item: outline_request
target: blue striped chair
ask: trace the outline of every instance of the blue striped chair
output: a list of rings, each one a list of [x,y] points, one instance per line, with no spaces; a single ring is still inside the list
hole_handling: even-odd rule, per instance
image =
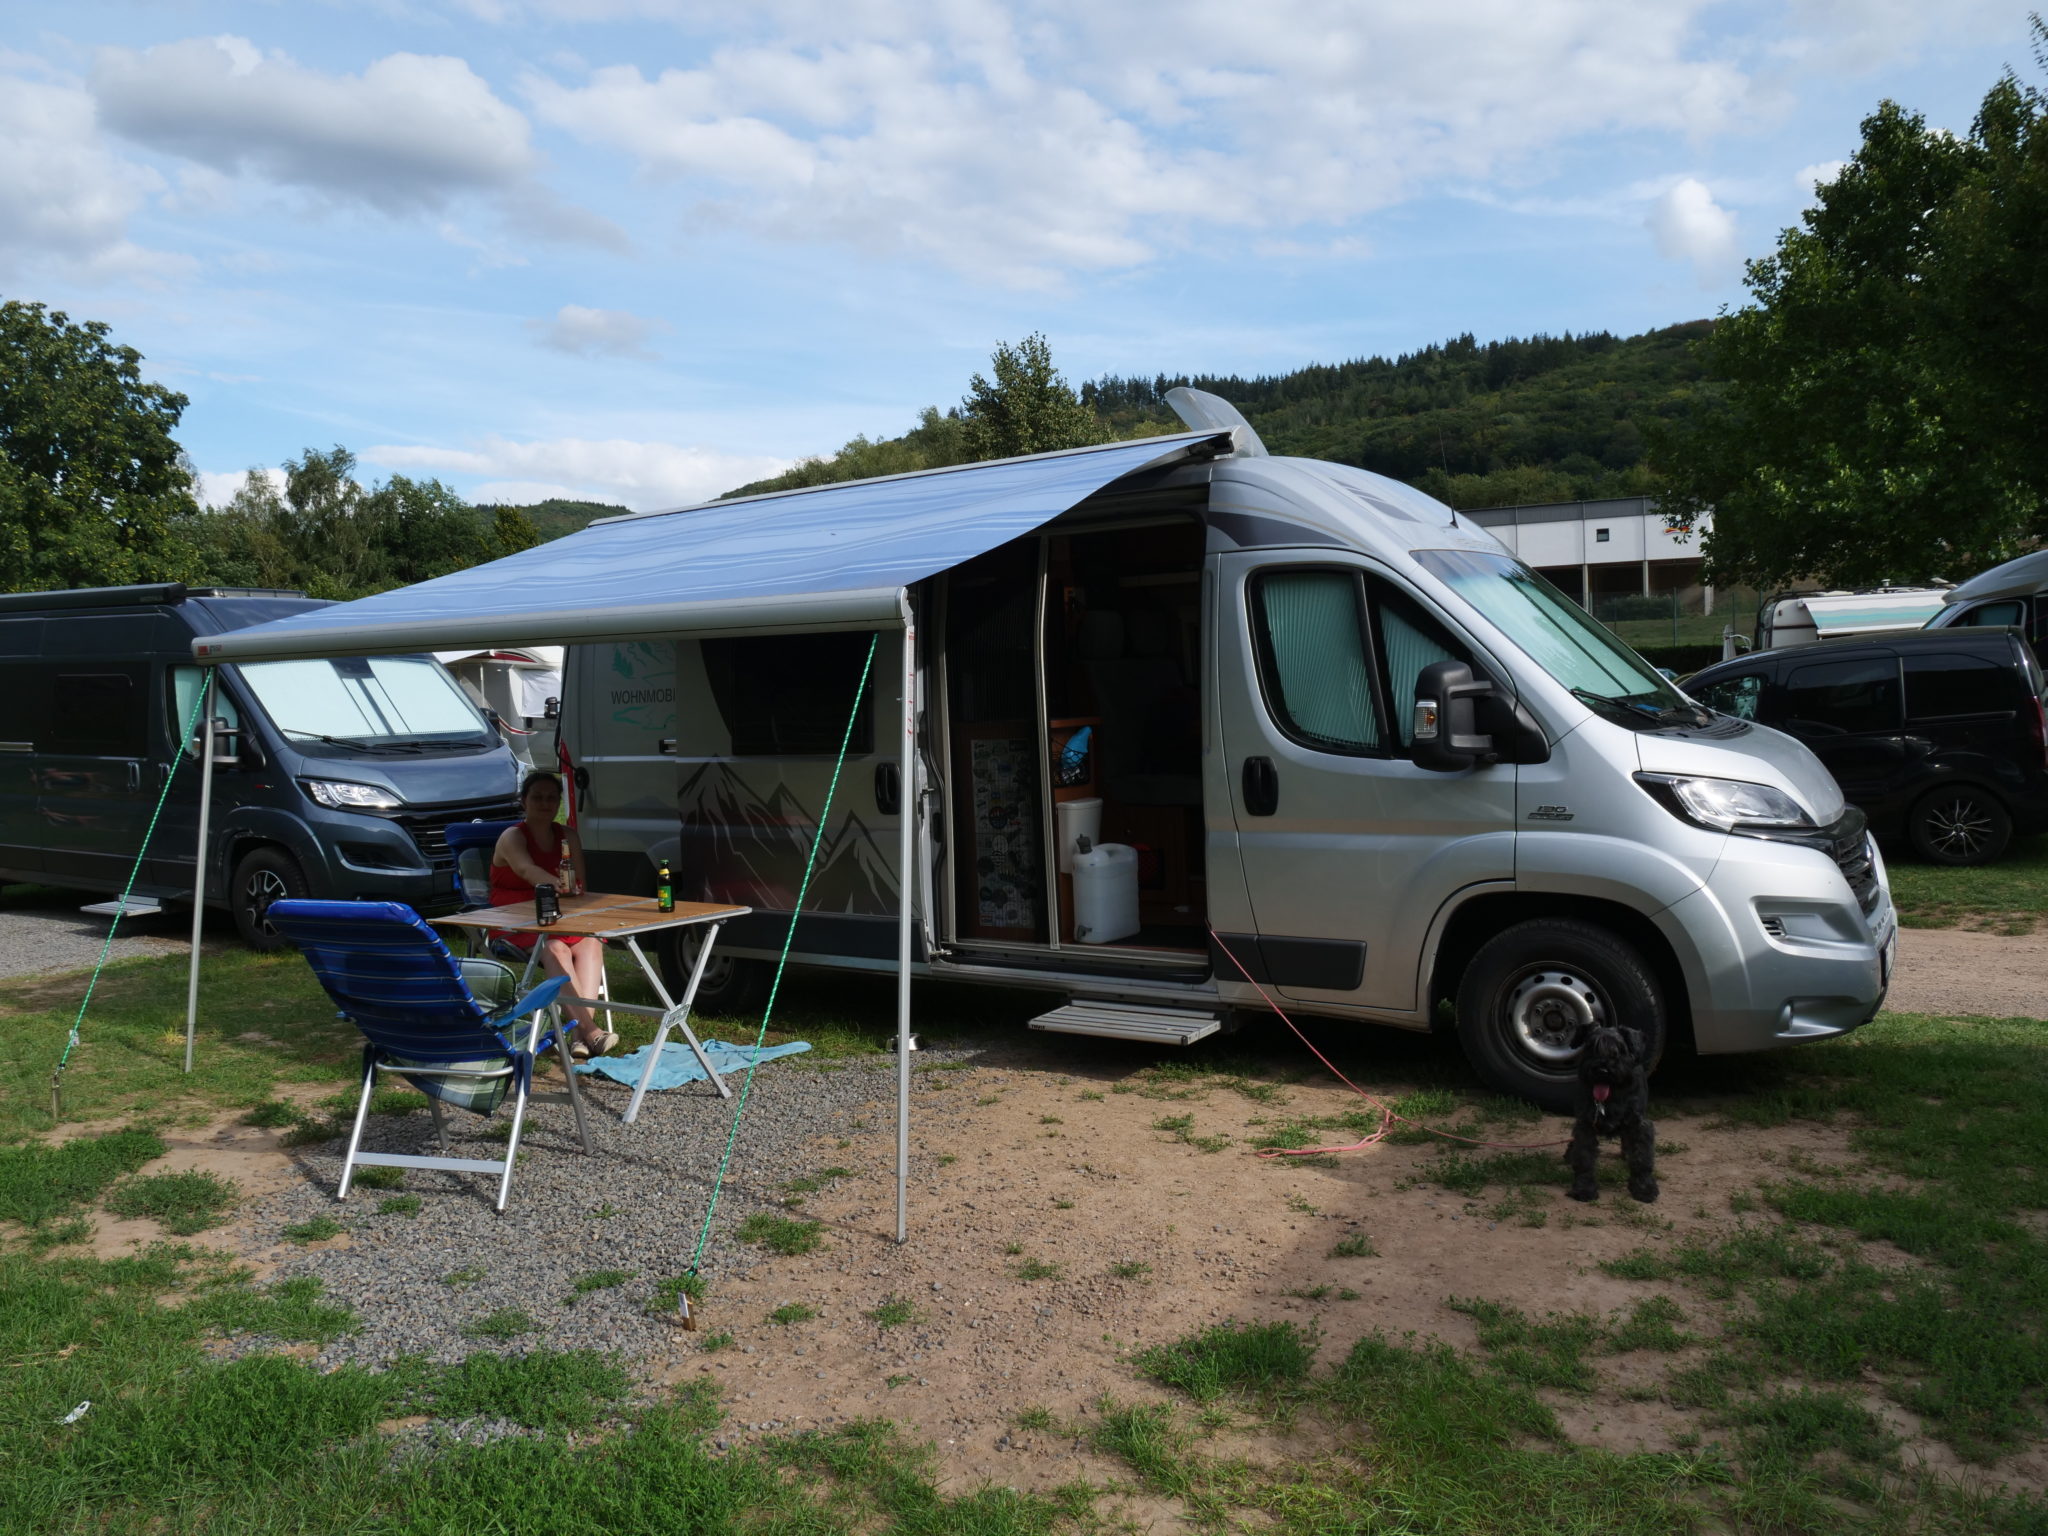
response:
[[[301,950],[336,1006],[365,1037],[361,1094],[336,1197],[346,1199],[356,1166],[419,1168],[501,1175],[495,1208],[502,1213],[509,1195],[526,1108],[532,1100],[570,1103],[584,1152],[592,1151],[580,1093],[554,1006],[566,978],[553,978],[514,1001],[511,971],[492,960],[458,960],[411,908],[397,903],[288,899],[272,903],[268,917]],[[400,1074],[428,1095],[443,1156],[362,1152],[360,1146],[379,1073]],[[509,1094],[515,1105],[503,1159],[449,1157],[443,1104],[490,1115]],[[552,1049],[567,1084],[562,1094],[533,1094],[532,1077],[536,1057]],[[476,996],[473,979],[500,1005],[489,1007]],[[522,1018],[529,1021],[524,1032],[509,1028]]]

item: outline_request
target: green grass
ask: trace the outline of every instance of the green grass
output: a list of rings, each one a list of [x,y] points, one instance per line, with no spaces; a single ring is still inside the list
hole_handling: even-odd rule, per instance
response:
[[[232,1180],[204,1171],[183,1171],[154,1175],[136,1175],[115,1186],[105,1199],[106,1208],[117,1217],[152,1219],[173,1235],[193,1235],[222,1223],[225,1211],[239,1199],[239,1189]]]
[[[866,1315],[880,1328],[888,1329],[916,1324],[922,1321],[922,1315],[914,1304],[903,1298],[892,1295],[887,1297]]]
[[[36,1226],[97,1201],[110,1185],[164,1154],[166,1145],[154,1132],[138,1127],[93,1137],[81,1137],[56,1146],[33,1144],[0,1148],[0,1219]]]
[[[295,1124],[304,1117],[304,1111],[296,1104],[276,1099],[266,1099],[252,1106],[241,1118],[241,1124],[262,1128],[281,1128]]]
[[[1023,1259],[1011,1268],[1013,1277],[1025,1283],[1059,1278],[1063,1272],[1063,1266],[1055,1262],[1044,1261],[1034,1256]]]
[[[387,1197],[381,1200],[376,1208],[377,1214],[384,1215],[400,1215],[408,1217],[416,1216],[422,1208],[421,1196],[408,1194]]]
[[[783,1256],[798,1256],[815,1251],[822,1245],[822,1223],[787,1217],[766,1212],[754,1212],[740,1224],[737,1235],[741,1241],[757,1244]]]
[[[1903,925],[1921,927],[1947,927],[1965,921],[2019,933],[2029,932],[2048,911],[2048,837],[2017,838],[2005,858],[1991,865],[1957,868],[1926,864],[1901,853],[1889,866],[1892,895]]]
[[[502,1308],[475,1319],[463,1327],[462,1332],[467,1337],[485,1339],[508,1340],[540,1330],[541,1324],[522,1308]]]
[[[356,1169],[351,1185],[371,1189],[391,1190],[403,1188],[405,1180],[405,1170],[400,1168],[371,1166]]]
[[[649,1313],[658,1315],[679,1313],[681,1298],[687,1296],[692,1304],[700,1304],[708,1294],[709,1287],[699,1274],[685,1272],[679,1275],[663,1279],[657,1283],[647,1305]]]
[[[783,1184],[783,1189],[794,1194],[814,1193],[824,1189],[834,1180],[852,1176],[852,1171],[843,1167],[834,1166],[820,1170],[814,1174],[792,1178]]]
[[[1152,1273],[1152,1266],[1147,1261],[1127,1260],[1120,1260],[1112,1263],[1109,1267],[1108,1273],[1114,1278],[1129,1280],[1148,1280]]]
[[[440,1277],[439,1283],[454,1288],[464,1287],[485,1278],[488,1272],[480,1267],[468,1267],[452,1271]]]
[[[1352,1233],[1339,1240],[1330,1250],[1329,1256],[1335,1258],[1360,1257],[1378,1257],[1378,1251],[1368,1236],[1362,1233]]]
[[[289,1241],[301,1245],[331,1239],[347,1230],[345,1225],[331,1216],[321,1214],[282,1228],[282,1236]]]
[[[769,1321],[779,1325],[790,1326],[814,1320],[818,1315],[816,1309],[804,1303],[794,1302],[785,1304],[775,1309],[768,1314]]]
[[[1150,1348],[1137,1355],[1136,1363],[1141,1373],[1202,1403],[1213,1402],[1229,1391],[1245,1393],[1272,1392],[1300,1383],[1308,1376],[1318,1345],[1314,1330],[1303,1331],[1287,1321],[1248,1326],[1231,1320],[1172,1345]]]

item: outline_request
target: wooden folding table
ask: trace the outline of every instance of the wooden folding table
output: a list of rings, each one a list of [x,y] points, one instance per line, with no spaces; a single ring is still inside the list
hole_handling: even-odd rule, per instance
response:
[[[587,893],[560,899],[561,916],[553,925],[539,925],[532,902],[476,909],[429,919],[436,925],[499,932],[531,933],[541,937],[591,937],[605,944],[622,943],[637,962],[662,1006],[658,1008],[562,995],[561,1000],[605,1010],[659,1018],[661,1022],[641,1076],[623,1118],[627,1124],[636,1120],[670,1030],[678,1029],[720,1096],[730,1098],[732,1091],[710,1062],[689,1022],[689,1014],[722,923],[752,911],[748,907],[677,901],[672,911],[662,912],[654,898]],[[671,999],[658,970],[637,942],[642,935],[701,925],[706,930],[680,1004]],[[529,976],[540,952],[537,943],[527,963]]]

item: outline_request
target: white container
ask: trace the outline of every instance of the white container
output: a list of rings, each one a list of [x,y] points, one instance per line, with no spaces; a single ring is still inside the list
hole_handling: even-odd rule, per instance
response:
[[[1061,874],[1073,874],[1073,861],[1078,849],[1078,838],[1085,837],[1091,845],[1099,843],[1102,800],[1098,798],[1085,798],[1055,804],[1058,845],[1058,869]]]
[[[1104,844],[1073,856],[1072,867],[1075,906],[1074,931],[1078,942],[1098,944],[1114,942],[1140,930],[1137,852],[1127,845]]]

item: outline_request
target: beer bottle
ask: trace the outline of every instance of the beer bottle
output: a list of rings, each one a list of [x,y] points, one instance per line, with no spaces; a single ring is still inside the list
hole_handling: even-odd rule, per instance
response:
[[[566,835],[563,840],[562,851],[559,869],[559,891],[564,896],[576,894],[575,873],[572,856]]]
[[[657,874],[657,900],[658,910],[664,913],[673,913],[675,906],[671,868],[665,859],[660,862]]]

